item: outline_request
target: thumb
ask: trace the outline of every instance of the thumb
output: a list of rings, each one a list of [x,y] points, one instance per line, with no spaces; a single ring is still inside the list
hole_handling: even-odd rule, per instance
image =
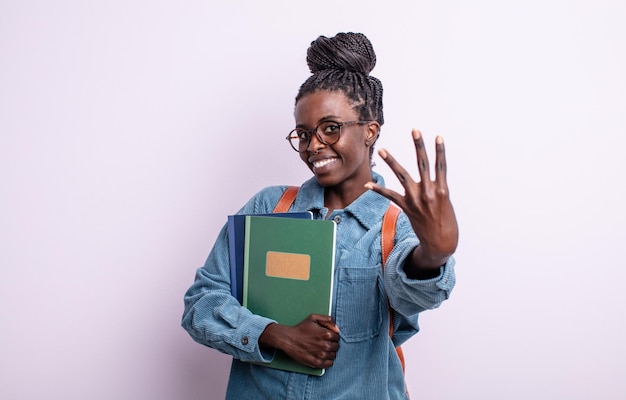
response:
[[[332,318],[333,317],[327,316],[326,316],[316,319],[316,321],[319,325],[336,333],[339,334],[339,329]]]

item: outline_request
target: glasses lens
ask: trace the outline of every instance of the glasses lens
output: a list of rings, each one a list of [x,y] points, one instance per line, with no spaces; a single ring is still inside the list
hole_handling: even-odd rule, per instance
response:
[[[317,133],[321,136],[321,138],[325,144],[331,145],[335,143],[339,140],[341,128],[341,124],[336,122],[328,121],[329,122],[324,122],[319,125],[317,129]]]
[[[289,141],[293,149],[297,151],[301,151],[303,148],[305,149],[308,143],[308,141],[306,138],[306,132],[295,129],[295,130],[291,131],[291,132],[289,136]]]

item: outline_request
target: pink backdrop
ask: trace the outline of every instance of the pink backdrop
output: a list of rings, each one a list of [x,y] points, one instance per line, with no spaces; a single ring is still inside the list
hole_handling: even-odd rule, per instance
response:
[[[422,332],[405,346],[408,362],[407,381],[415,399],[620,399],[626,396],[624,261],[620,250],[626,237],[624,137],[626,124],[626,8],[622,1],[532,1],[511,5],[496,1],[413,1],[412,5],[362,1],[301,3],[239,1],[228,4],[200,1],[40,1],[0,1],[0,399],[51,399],[223,399],[230,358],[194,343],[180,327],[183,294],[205,259],[224,220],[265,184],[299,184],[310,175],[283,139],[293,125],[293,96],[308,73],[304,59],[307,46],[317,35],[352,30],[368,34],[380,58],[373,74],[384,81],[386,120],[380,143],[415,172],[409,129],[421,128],[431,145],[437,133],[447,140],[450,184],[462,231],[457,257],[458,286],[447,304],[422,316]],[[381,160],[376,168],[396,190],[399,185]]]

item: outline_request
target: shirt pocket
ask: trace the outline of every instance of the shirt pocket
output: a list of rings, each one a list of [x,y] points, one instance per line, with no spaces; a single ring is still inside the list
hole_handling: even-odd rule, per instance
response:
[[[373,267],[340,267],[338,275],[335,318],[342,338],[347,342],[357,342],[370,339],[379,335],[381,330],[384,305],[382,299],[382,283],[379,273],[381,265]]]

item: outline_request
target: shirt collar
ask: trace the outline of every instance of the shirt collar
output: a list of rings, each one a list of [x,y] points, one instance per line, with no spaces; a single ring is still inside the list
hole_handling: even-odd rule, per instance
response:
[[[390,203],[388,199],[369,189],[343,210],[352,214],[367,230],[380,222]],[[315,212],[316,211],[321,212],[325,209],[324,204],[324,188],[318,184],[316,179],[313,177],[302,184],[300,189],[300,193],[294,205],[294,209],[302,209]],[[384,178],[377,173],[372,171],[373,182],[385,187]]]

